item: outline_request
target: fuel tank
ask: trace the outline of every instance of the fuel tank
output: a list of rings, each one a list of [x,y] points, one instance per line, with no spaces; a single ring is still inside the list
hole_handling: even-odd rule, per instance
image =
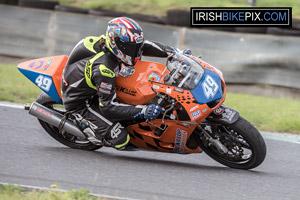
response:
[[[144,61],[138,61],[134,67],[135,71],[131,76],[127,77],[122,77],[118,75],[116,83],[117,87],[116,89],[118,100],[123,103],[134,105],[141,105],[145,104],[155,97],[156,93],[152,89],[150,85],[150,81],[159,82],[163,82],[163,78],[168,72],[167,70],[162,78],[161,76],[166,67],[159,63]]]

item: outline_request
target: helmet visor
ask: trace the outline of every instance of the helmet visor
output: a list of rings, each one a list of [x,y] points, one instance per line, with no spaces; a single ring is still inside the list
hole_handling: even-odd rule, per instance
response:
[[[133,63],[135,64],[135,59],[141,56],[141,52],[144,42],[138,43],[138,44],[134,42],[125,42],[121,40],[119,39],[121,38],[115,38],[116,45],[119,49],[124,55],[127,55],[131,57]]]

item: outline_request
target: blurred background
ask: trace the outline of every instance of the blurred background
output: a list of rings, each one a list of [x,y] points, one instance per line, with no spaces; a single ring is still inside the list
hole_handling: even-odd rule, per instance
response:
[[[35,0],[0,0],[0,100],[21,103],[34,101],[40,90],[31,83],[17,71],[16,66],[19,62],[36,58],[57,55],[68,55],[79,40],[87,36],[104,34],[109,20],[115,17],[126,16],[135,19],[143,28],[146,39],[153,40],[182,49],[191,49],[194,55],[213,65],[222,71],[229,91],[225,104],[237,109],[260,129],[274,131],[300,133],[300,1],[290,0],[216,0],[212,1],[204,0],[122,0],[118,1],[86,0],[55,0],[51,1]],[[261,6],[274,7],[292,7],[293,19],[293,27],[289,28],[262,27],[256,28],[242,27],[202,28],[189,28],[189,14],[190,7],[240,7]],[[143,58],[147,60],[152,60],[164,63],[163,59]]]

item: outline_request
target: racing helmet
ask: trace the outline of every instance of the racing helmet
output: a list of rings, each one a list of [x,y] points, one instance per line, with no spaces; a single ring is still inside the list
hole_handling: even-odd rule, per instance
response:
[[[141,58],[141,52],[144,42],[144,37],[142,28],[133,20],[129,18],[125,17],[119,17],[112,20],[108,22],[108,25],[106,33],[106,45],[108,49],[126,65],[131,65],[131,66],[135,65],[137,61]]]

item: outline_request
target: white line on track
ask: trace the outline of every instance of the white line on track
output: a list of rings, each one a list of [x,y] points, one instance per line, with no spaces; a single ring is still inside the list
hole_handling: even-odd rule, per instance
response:
[[[37,186],[23,185],[19,184],[7,183],[0,182],[0,184],[5,185],[11,184],[16,186],[20,186],[20,187],[25,189],[28,190],[33,190],[50,191],[57,191],[66,192],[69,190],[64,190],[52,188],[42,187]],[[97,194],[93,193],[89,193],[90,195],[100,198],[110,199],[127,200],[137,200],[137,199],[122,197],[109,195]]]
[[[16,108],[20,109],[24,109],[24,104],[12,103],[10,102],[0,101],[0,106],[7,107]]]
[[[262,134],[264,138],[269,139],[282,141],[289,142],[293,143],[300,144],[300,135],[293,134],[287,133],[280,133],[272,132],[260,131]],[[0,101],[0,106],[7,107],[15,108],[20,109],[24,109],[24,104],[12,103],[10,102]]]
[[[282,133],[270,132],[260,131],[263,136],[265,139],[269,139],[283,141],[293,143],[300,144],[300,135],[293,134],[289,133]]]

